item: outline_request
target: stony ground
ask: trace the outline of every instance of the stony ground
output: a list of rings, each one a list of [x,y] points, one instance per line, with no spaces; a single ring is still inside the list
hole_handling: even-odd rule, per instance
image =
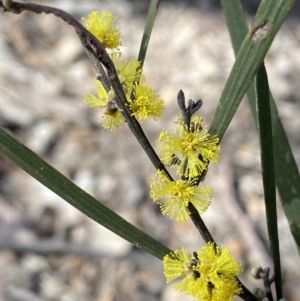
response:
[[[149,197],[149,183],[155,171],[126,126],[118,132],[105,131],[99,123],[99,112],[89,109],[83,102],[84,93],[93,90],[95,72],[72,29],[55,17],[26,13],[16,16],[7,13],[0,16],[0,123],[16,137],[80,186],[123,217],[172,249],[184,246],[191,250],[197,250],[203,243],[191,222],[175,223],[162,216],[158,208]],[[1,155],[0,157],[0,300],[133,300],[186,300],[185,296],[173,292],[170,285],[165,284],[161,263],[153,257],[137,249],[89,219],[48,190]],[[234,59],[222,14],[163,2],[160,8],[147,56],[145,67],[146,81],[165,99],[165,116],[157,121],[148,121],[141,124],[154,147],[161,129],[172,129],[178,114],[176,96],[179,89],[183,89],[187,98],[202,99],[204,103],[201,113],[209,125]],[[215,191],[212,207],[203,217],[216,240],[229,248],[236,258],[242,261],[246,271],[242,279],[251,289],[260,283],[249,278],[249,269],[255,265],[270,266],[265,220],[259,156],[258,141],[251,115],[245,100],[241,105],[222,143],[221,161],[210,169],[205,182],[214,187]],[[283,26],[266,59],[271,87],[298,164],[300,160],[299,114],[300,109],[298,79],[300,65],[299,48],[299,25],[290,21]],[[143,6],[133,7],[120,0],[61,1],[38,1],[64,9],[80,19],[92,10],[106,10],[119,15],[118,23],[128,44],[121,49],[126,58],[137,56],[145,18]],[[299,258],[279,203],[278,203],[282,261],[286,279],[285,290],[289,301],[299,295]]]

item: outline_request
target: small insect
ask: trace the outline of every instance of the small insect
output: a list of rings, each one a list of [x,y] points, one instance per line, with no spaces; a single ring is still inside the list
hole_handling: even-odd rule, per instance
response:
[[[118,111],[118,107],[115,101],[109,101],[107,104],[107,105],[104,112],[105,115],[113,115]]]

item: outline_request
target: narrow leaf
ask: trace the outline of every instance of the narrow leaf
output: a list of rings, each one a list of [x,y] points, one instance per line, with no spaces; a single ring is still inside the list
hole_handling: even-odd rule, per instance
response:
[[[151,35],[155,20],[160,0],[151,0],[151,2],[149,8],[144,30],[140,48],[138,59],[141,63],[141,69],[143,66],[146,55],[147,50]]]
[[[0,152],[16,164],[41,183],[79,210],[103,226],[140,248],[158,258],[161,259],[167,254],[172,251],[125,220],[80,188],[42,159],[36,154],[26,147],[0,127]]]
[[[279,118],[277,108],[271,93],[270,94],[270,100],[272,120],[275,168],[276,182],[285,214],[290,224],[295,224],[300,225],[300,176],[297,165],[295,160],[288,140],[280,119]],[[230,1],[222,0],[222,4],[234,51],[236,55],[248,31],[247,24],[239,0],[234,0]],[[251,85],[247,93],[250,107],[255,121],[257,121],[255,103],[255,95],[254,84]],[[291,231],[299,249],[300,247],[300,235],[294,235],[295,231]]]
[[[262,66],[255,79],[257,114],[258,128],[261,152],[261,156],[262,176],[263,182],[265,203],[267,224],[270,246],[273,262],[275,283],[277,299],[282,298],[281,271],[280,257],[277,222],[276,199],[276,191],[274,167],[273,146],[271,114],[269,95],[269,88],[267,76],[264,66]]]
[[[222,138],[234,115],[243,97],[246,93],[258,70],[261,65],[266,54],[276,34],[293,5],[296,0],[285,0],[269,1],[263,0],[260,5],[251,29],[246,36],[237,55],[236,60],[234,64],[221,96],[210,128],[210,132],[217,135]]]

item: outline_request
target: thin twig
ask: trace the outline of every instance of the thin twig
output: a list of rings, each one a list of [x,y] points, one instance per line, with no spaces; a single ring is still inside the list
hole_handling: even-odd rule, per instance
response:
[[[266,299],[267,297],[269,301],[273,301],[274,300],[272,294],[272,292],[270,287],[271,281],[270,283],[269,278],[270,268],[266,268],[265,267],[264,272],[263,280],[266,293]]]
[[[97,72],[98,73],[96,78],[100,81],[107,92],[110,91],[111,87],[111,84],[100,61],[97,58],[95,53],[93,49],[89,44],[84,41],[86,40],[81,40],[81,42],[86,53],[90,59],[94,66]]]
[[[10,2],[9,5],[4,6],[4,2],[1,0],[0,5],[4,10],[18,15],[24,11],[30,11],[38,14],[42,13],[49,14],[53,14],[66,22],[74,28],[84,48],[97,70],[98,71],[99,62],[104,65],[107,70],[107,74],[110,80],[118,100],[118,105],[122,111],[124,117],[127,122],[130,129],[135,136],[157,170],[161,170],[168,176],[170,180],[174,181],[173,179],[159,158],[149,142],[136,118],[131,113],[129,109],[128,103],[121,84],[118,78],[116,70],[113,63],[101,42],[77,21],[73,16],[62,10],[52,7],[35,4],[26,4],[15,2]],[[198,216],[196,208],[190,203],[189,205],[190,211],[195,213],[192,219],[197,229],[200,229],[199,225],[204,224],[201,218],[197,221]]]
[[[29,3],[27,4],[16,2],[11,2],[9,7],[5,7],[3,1],[0,1],[0,6],[5,10],[16,14],[20,14],[24,11],[30,11],[38,14],[42,13],[53,14],[66,22],[74,28],[76,33],[77,34],[85,49],[106,68],[107,74],[112,84],[112,86],[118,99],[117,105],[118,104],[127,123],[132,132],[154,165],[156,169],[164,171],[167,176],[172,180],[172,178],[152,147],[138,122],[132,114],[129,108],[128,102],[117,74],[116,70],[112,61],[101,42],[73,17],[69,14],[62,10],[52,7]]]
[[[53,14],[66,22],[74,28],[84,48],[97,70],[98,72],[99,61],[106,68],[108,77],[110,80],[113,88],[118,99],[118,103],[129,127],[141,145],[156,168],[156,169],[164,171],[171,181],[172,178],[151,146],[140,125],[130,111],[127,100],[113,63],[106,51],[104,47],[99,40],[81,25],[78,21],[65,11],[52,7],[29,3],[25,4],[8,0],[0,1],[0,8],[3,8],[4,12],[11,12],[18,15],[24,11],[30,11],[38,14],[42,13],[49,14]],[[204,224],[196,208],[190,203],[189,203],[188,207],[191,213],[192,220],[199,231],[201,228],[206,241],[215,242]],[[246,301],[258,300],[252,297],[253,295],[241,284],[243,288],[243,293],[239,295]],[[102,71],[98,73],[102,75]]]
[[[191,219],[205,242],[208,243],[214,243],[216,246],[216,244],[213,238],[202,219],[199,213],[193,205],[193,204],[189,202],[188,207],[188,211],[189,209]]]
[[[244,300],[245,301],[261,301],[248,290],[247,287],[245,287],[243,283],[237,278],[237,280],[239,283],[239,285],[242,289],[242,291],[238,296]]]

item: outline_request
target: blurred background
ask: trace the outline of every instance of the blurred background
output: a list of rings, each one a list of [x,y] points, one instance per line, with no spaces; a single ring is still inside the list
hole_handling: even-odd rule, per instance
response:
[[[156,171],[126,126],[117,132],[104,130],[99,123],[101,112],[87,107],[83,102],[84,94],[94,89],[95,72],[72,28],[54,16],[0,13],[0,125],[81,187],[127,220],[172,249],[186,247],[191,251],[198,250],[204,243],[191,222],[184,223],[174,222],[161,215],[159,208],[149,198],[149,184]],[[123,240],[88,218],[40,184],[0,154],[0,300],[16,301],[39,300],[90,301],[193,300],[172,290],[172,284],[166,285],[161,262]],[[202,99],[204,103],[199,113],[209,125],[234,59],[225,23],[218,1],[162,1],[148,50],[144,70],[147,81],[165,101],[165,116],[157,121],[144,121],[142,125],[154,148],[161,129],[173,129],[179,113],[176,98],[179,89],[183,90],[187,99]],[[266,228],[260,167],[258,138],[246,99],[240,106],[222,142],[221,162],[210,167],[205,183],[214,187],[215,192],[211,207],[202,217],[218,243],[227,246],[235,257],[242,262],[245,272],[241,278],[249,289],[263,284],[248,275],[254,265],[271,266]],[[300,32],[296,9],[275,39],[265,60],[271,88],[298,164],[300,163],[300,140],[299,131],[300,93],[298,88],[300,61],[299,50]],[[96,0],[82,1],[53,0],[35,2],[64,9],[79,19],[87,16],[93,10],[105,10],[118,15],[117,24],[127,42],[122,51],[124,59],[137,58],[149,1]],[[279,202],[278,201],[279,226],[282,266],[286,281],[284,287],[286,298],[295,300],[300,293],[299,257]],[[244,1],[249,26],[259,1]]]

